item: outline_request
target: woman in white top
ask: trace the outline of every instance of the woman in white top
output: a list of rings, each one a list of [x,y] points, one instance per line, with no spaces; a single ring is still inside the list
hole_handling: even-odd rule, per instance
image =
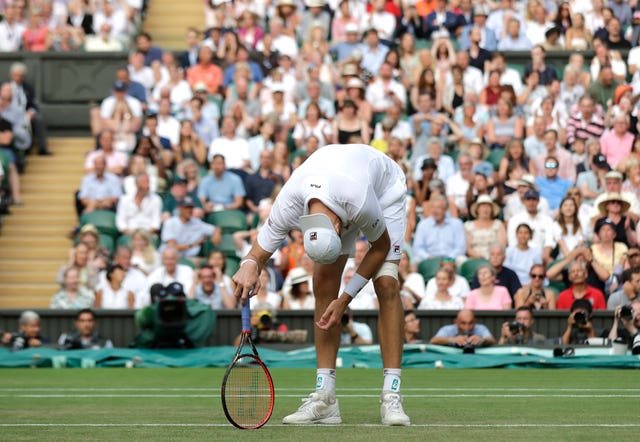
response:
[[[94,303],[94,308],[117,309],[130,309],[134,308],[134,297],[133,293],[127,290],[122,285],[126,273],[122,266],[116,264],[108,267],[106,271],[106,282],[97,290]]]
[[[291,270],[288,275],[288,279],[290,279],[290,288],[289,295],[284,298],[284,308],[295,310],[313,310],[315,307],[315,299],[311,290],[309,282],[311,278],[305,269],[301,267],[298,267]]]
[[[449,268],[442,267],[437,270],[435,277],[434,277],[437,289],[433,296],[425,296],[419,305],[417,309],[428,309],[433,310],[438,309],[443,310],[461,310],[464,306],[464,302],[461,297],[452,295],[450,289],[455,276]]]
[[[267,271],[263,268],[260,274],[260,288],[257,294],[250,298],[250,306],[252,310],[258,305],[266,303],[272,306],[273,309],[276,310],[282,308],[283,299],[281,295],[267,290],[269,286],[269,275]]]
[[[573,196],[566,196],[561,202],[559,208],[557,218],[553,225],[552,229],[554,240],[558,245],[559,251],[557,259],[561,259],[568,255],[575,248],[584,244],[584,233],[578,218],[578,206]]]
[[[161,261],[159,253],[156,250],[154,246],[149,232],[144,229],[136,229],[131,237],[131,266],[139,270],[146,275],[150,273],[161,265]]]
[[[467,279],[460,275],[456,274],[456,269],[455,260],[452,258],[443,257],[440,263],[440,267],[448,268],[451,272],[453,276],[451,284],[448,290],[451,295],[456,297],[465,298],[470,293],[470,288]],[[431,298],[435,296],[437,289],[435,277],[428,280],[425,292],[425,298]]]

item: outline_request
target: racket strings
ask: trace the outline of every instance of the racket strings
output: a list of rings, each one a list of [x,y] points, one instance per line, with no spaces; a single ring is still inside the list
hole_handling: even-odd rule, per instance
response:
[[[257,426],[265,421],[269,417],[272,405],[271,400],[272,384],[262,366],[251,356],[239,358],[230,371],[226,382],[225,395],[226,406],[231,418],[239,425],[245,427]]]

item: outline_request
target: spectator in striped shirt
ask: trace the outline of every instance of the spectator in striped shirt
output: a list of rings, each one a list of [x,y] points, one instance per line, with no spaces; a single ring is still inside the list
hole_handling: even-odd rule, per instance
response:
[[[579,102],[579,113],[570,116],[567,123],[567,139],[569,146],[578,138],[587,140],[594,137],[599,138],[604,132],[604,124],[602,118],[595,113],[595,100],[589,95],[583,95]]]

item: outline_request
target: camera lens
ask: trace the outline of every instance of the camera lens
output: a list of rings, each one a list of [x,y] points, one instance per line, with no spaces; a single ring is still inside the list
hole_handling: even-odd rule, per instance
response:
[[[575,313],[574,318],[576,324],[579,325],[584,325],[587,323],[588,319],[587,313],[581,310]]]
[[[349,318],[347,314],[344,314],[341,320],[342,326],[346,326],[348,324],[349,320]]]
[[[633,311],[630,305],[625,305],[621,307],[620,314],[620,318],[627,321],[632,320],[634,317]]]
[[[510,323],[509,324],[509,329],[511,334],[517,334],[521,330],[522,326],[519,322],[514,321]]]

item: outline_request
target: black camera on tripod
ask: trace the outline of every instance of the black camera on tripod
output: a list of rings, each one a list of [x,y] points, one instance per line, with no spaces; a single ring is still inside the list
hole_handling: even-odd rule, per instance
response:
[[[587,324],[589,320],[589,313],[583,310],[578,310],[574,315],[574,319],[575,323],[578,327],[583,326]]]

